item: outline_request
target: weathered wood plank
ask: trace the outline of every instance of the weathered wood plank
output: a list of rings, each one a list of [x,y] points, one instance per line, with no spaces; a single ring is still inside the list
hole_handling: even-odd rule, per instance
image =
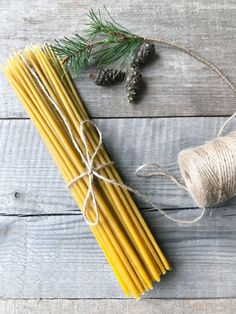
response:
[[[0,298],[124,298],[123,294],[106,260],[81,216],[74,215],[70,216],[55,216],[13,217],[0,217]],[[236,249],[235,245],[236,235],[235,225],[236,221],[235,209],[218,209],[216,215],[206,217],[200,222],[191,226],[181,226],[170,221],[153,211],[145,211],[144,216],[154,235],[168,257],[173,268],[151,292],[145,295],[145,298],[208,298],[236,297]],[[180,218],[184,217],[185,211],[173,211],[172,216]],[[189,210],[191,215],[193,215],[194,210]]]
[[[190,314],[188,313],[197,314],[234,314],[235,312],[236,303],[235,299],[208,300],[202,299],[204,300],[147,300],[138,302],[129,300],[123,301],[125,300],[4,300],[0,301],[0,312],[6,314],[39,314],[43,313],[58,314],[81,314],[85,313],[94,314],[110,314],[111,312],[115,314],[141,314],[145,313],[154,314],[172,314],[174,309],[174,314]]]
[[[177,208],[194,207],[195,205],[190,196],[181,190],[165,178],[136,178],[135,169],[144,162],[158,162],[169,171],[179,177],[177,158],[178,152],[184,148],[201,144],[214,136],[225,118],[178,118],[164,119],[99,119],[95,121],[103,133],[104,142],[111,157],[114,161],[124,181],[136,188],[162,208]],[[77,209],[57,169],[30,120],[0,121],[0,212],[9,214],[16,213],[25,214],[54,213],[71,212]],[[141,201],[137,199],[139,207],[147,207]],[[235,128],[236,124],[234,120],[228,130]],[[232,205],[236,203],[235,199],[228,203]]]
[[[233,39],[235,35],[235,20],[236,6],[234,1],[221,1],[215,0],[208,2],[204,1],[192,2],[181,0],[176,4],[172,0],[148,2],[137,0],[128,3],[124,0],[119,1],[111,0],[107,1],[103,0],[77,1],[73,0],[61,1],[53,0],[49,2],[45,0],[35,0],[33,6],[30,0],[17,1],[0,1],[0,47],[0,64],[4,62],[12,48],[21,48],[32,43],[42,43],[83,29],[88,20],[86,14],[90,7],[97,8],[106,4],[113,17],[129,28],[137,33],[167,38],[196,49],[215,63],[236,83],[236,75],[233,66],[236,62],[236,43]],[[128,103],[122,87],[118,86],[111,89],[99,88],[90,81],[87,72],[78,83],[79,90],[85,101],[88,109],[92,117],[114,117],[155,116],[228,115],[235,111],[235,96],[214,73],[181,52],[166,49],[161,46],[157,48],[161,58],[142,72],[147,85],[147,91],[140,103],[132,106]],[[25,117],[25,113],[10,89],[2,74],[0,74],[0,117]]]

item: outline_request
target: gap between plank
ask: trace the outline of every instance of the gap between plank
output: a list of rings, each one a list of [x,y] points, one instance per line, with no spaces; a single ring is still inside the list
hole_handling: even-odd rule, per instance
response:
[[[202,115],[195,115],[183,116],[179,115],[171,116],[127,116],[102,117],[90,117],[91,120],[120,120],[125,119],[123,120],[130,119],[166,119],[185,118],[221,118],[221,117],[225,118],[231,116],[231,114],[227,114],[223,115],[222,114],[220,115],[212,115],[208,116]],[[7,120],[5,121],[14,120],[30,120],[30,118],[26,117],[4,117],[6,118],[0,117],[0,121],[2,121]]]
[[[125,298],[118,297],[102,298],[97,297],[91,298],[92,297],[84,298],[85,297],[77,298],[62,298],[64,297],[52,298],[47,297],[39,298],[22,298],[24,297],[18,298],[1,298],[0,296],[0,300],[47,300],[94,300],[116,300],[127,301],[131,301],[138,302],[133,299],[134,298],[124,297]],[[158,297],[147,297],[143,296],[140,302],[151,300],[174,300],[178,301],[183,300],[213,300],[228,299],[232,300],[236,298],[233,297],[222,297],[224,298],[218,297],[211,297],[205,298],[201,297],[191,298],[178,298]]]
[[[82,214],[79,209],[78,212],[79,213],[71,212],[54,213],[50,213],[32,214],[14,214],[0,213],[0,217],[17,217],[21,218],[30,217],[40,217],[47,216],[45,217],[52,216],[82,216]],[[200,208],[196,207],[184,207],[182,208],[162,208],[162,210],[167,211],[185,210],[196,209],[196,210]],[[158,210],[157,209],[147,208],[140,208],[140,211],[143,212],[158,212]]]

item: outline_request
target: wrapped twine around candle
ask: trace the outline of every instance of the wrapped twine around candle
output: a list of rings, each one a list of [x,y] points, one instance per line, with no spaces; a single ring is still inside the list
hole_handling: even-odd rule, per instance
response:
[[[144,195],[138,191],[123,183],[120,183],[113,179],[110,179],[98,173],[100,170],[113,164],[112,161],[94,166],[94,160],[103,142],[101,133],[98,127],[90,120],[85,120],[81,122],[80,127],[80,134],[83,145],[85,150],[85,155],[79,147],[74,136],[73,132],[67,119],[58,105],[49,94],[46,88],[41,80],[35,71],[28,63],[23,54],[21,54],[20,57],[23,62],[37,82],[40,88],[48,99],[51,104],[59,114],[68,132],[73,144],[75,148],[82,160],[85,168],[84,172],[77,176],[67,183],[67,187],[70,188],[78,181],[79,181],[85,177],[87,177],[89,183],[88,188],[84,202],[82,211],[85,220],[88,225],[92,226],[96,226],[99,221],[99,209],[98,207],[94,189],[94,179],[96,178],[101,181],[103,181],[112,185],[117,186],[130,192],[136,195],[152,207],[156,209],[163,215],[167,218],[173,221],[183,223],[191,224],[196,222],[200,220],[204,214],[205,210],[204,208],[200,215],[195,218],[188,220],[176,219],[168,215],[165,211],[158,207]],[[92,156],[90,156],[87,140],[85,125],[90,123],[95,129],[98,135],[98,142],[95,150]],[[95,220],[91,221],[87,216],[87,211],[90,197],[91,197],[95,215]],[[187,188],[179,182],[173,176],[168,174],[166,171],[164,175],[168,177],[181,188],[187,190]],[[139,172],[145,165],[136,170],[136,175],[139,176]],[[155,165],[160,168],[162,168],[157,164]],[[161,175],[161,173],[157,173],[156,175]]]

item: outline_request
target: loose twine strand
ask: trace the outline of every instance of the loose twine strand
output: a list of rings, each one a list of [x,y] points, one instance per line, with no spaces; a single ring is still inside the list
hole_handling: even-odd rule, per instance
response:
[[[59,114],[64,123],[76,150],[79,154],[85,167],[84,172],[77,176],[67,183],[67,187],[70,188],[80,180],[86,177],[88,178],[88,189],[85,198],[82,211],[86,223],[91,226],[96,226],[99,221],[99,210],[96,199],[94,188],[95,181],[93,180],[96,178],[107,183],[117,186],[135,194],[145,202],[158,211],[167,218],[178,223],[192,224],[200,220],[203,216],[206,210],[205,205],[202,209],[202,211],[199,216],[193,219],[189,220],[176,219],[169,215],[163,210],[157,206],[138,191],[125,184],[122,184],[113,179],[110,179],[100,174],[99,171],[113,164],[112,161],[95,166],[94,161],[103,142],[101,133],[98,127],[90,120],[86,120],[81,122],[79,131],[80,133],[82,143],[85,151],[85,156],[78,145],[68,121],[60,108],[50,95],[45,86],[33,68],[28,63],[21,53],[21,57],[29,70],[36,80],[41,89]],[[207,66],[211,69],[236,93],[236,88],[232,82],[212,63],[195,52],[189,49],[172,42],[161,39],[153,38],[144,38],[147,40],[167,45],[181,50]],[[180,188],[190,193],[191,193],[191,189],[182,183],[157,163],[146,163],[137,168],[136,175],[140,177],[165,176]],[[91,124],[96,130],[98,134],[98,143],[93,154],[91,156],[90,154],[87,141],[85,125]],[[92,221],[87,218],[87,213],[90,197],[92,200],[93,207],[95,214],[95,221]],[[155,167],[162,171],[148,173],[150,174],[141,173],[141,170],[151,166]],[[225,127],[234,116],[236,116],[236,111],[223,125],[220,130],[218,135],[219,137]],[[217,159],[214,155],[215,164],[217,164]],[[221,180],[221,186],[223,181]],[[220,198],[218,195],[218,201]]]
[[[224,74],[218,67],[208,60],[202,56],[197,53],[197,52],[185,47],[178,44],[174,42],[168,41],[164,39],[158,38],[144,37],[146,41],[150,41],[166,45],[167,46],[175,48],[182,51],[188,55],[194,58],[214,71],[236,94],[236,87]]]

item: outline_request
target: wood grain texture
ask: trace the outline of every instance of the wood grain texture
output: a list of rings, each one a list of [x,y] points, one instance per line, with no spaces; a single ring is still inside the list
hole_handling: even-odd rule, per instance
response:
[[[0,298],[124,298],[111,270],[68,192],[40,139],[29,120],[12,120],[0,122],[1,154],[1,171],[0,206],[1,210],[0,229]],[[236,250],[235,243],[236,237],[234,200],[226,206],[208,211],[203,220],[193,226],[185,226],[173,223],[162,216],[155,210],[143,210],[143,214],[154,235],[171,262],[173,269],[146,298],[209,298],[236,297]],[[170,170],[177,171],[176,159],[177,151],[185,147],[198,144],[213,136],[224,118],[180,118],[166,119],[106,119],[96,120],[104,136],[104,141],[112,158],[116,162],[123,177],[150,197],[172,208],[169,212],[173,217],[181,219],[192,218],[201,212],[197,209],[175,210],[173,208],[193,205],[191,199],[166,181],[155,180],[151,182],[135,178],[133,172],[139,162],[157,160]]]
[[[105,4],[114,18],[138,34],[161,37],[180,43],[196,50],[220,67],[236,83],[236,76],[234,68],[236,61],[235,21],[236,7],[235,1],[230,0],[194,1],[181,0],[176,3],[172,0],[162,2],[138,0],[131,1],[99,0],[81,1],[71,0],[61,1],[53,0],[49,2],[45,0],[37,0],[33,3],[29,0],[16,1],[6,0],[0,0],[0,63],[4,63],[12,48],[22,48],[31,43],[43,43],[84,29],[88,19],[86,15],[90,7],[96,8],[101,7]],[[147,89],[141,102],[136,105],[128,104],[123,87],[119,86],[111,89],[98,87],[88,79],[88,73],[84,74],[78,82],[78,87],[92,117],[177,116],[195,116],[228,115],[235,111],[235,95],[214,73],[201,64],[180,52],[172,49],[167,49],[162,46],[156,46],[161,58],[143,70],[143,75],[147,85]],[[25,113],[10,89],[2,74],[0,74],[0,117],[25,117]]]
[[[98,119],[94,120],[102,131],[105,144],[111,158],[115,163],[124,181],[140,191],[162,208],[177,208],[196,207],[190,196],[164,177],[148,178],[139,178],[135,177],[135,171],[138,166],[146,162],[157,162],[176,176],[180,178],[177,162],[178,153],[185,148],[202,144],[216,135],[219,128],[226,118],[177,118],[169,119],[164,118],[160,119]],[[0,126],[0,212],[7,214],[31,214],[72,212],[78,210],[58,171],[38,134],[29,120],[11,120],[7,121],[1,120]],[[148,207],[141,200],[137,199],[139,207]],[[233,129],[236,125],[235,121],[228,127],[228,131]],[[227,205],[232,206],[236,204],[236,200],[234,199]]]
[[[220,300],[148,300],[137,302],[129,300],[58,300],[4,300],[0,301],[0,313],[9,314],[39,314],[43,313],[58,314],[81,314],[85,313],[94,314],[110,314],[111,312],[115,314],[143,314],[148,312],[150,314],[173,314],[173,308],[175,314],[190,314],[188,313],[197,314],[234,314],[235,312],[236,303],[235,299],[230,300],[226,299]]]
[[[103,254],[100,250],[82,216],[76,215],[54,215],[52,216],[13,217],[1,217],[0,230],[1,241],[0,260],[0,298],[125,298]],[[236,250],[235,245],[236,235],[235,226],[236,220],[235,209],[220,208],[214,216],[207,215],[202,221],[192,226],[183,226],[175,224],[162,217],[155,211],[145,211],[144,216],[155,237],[171,262],[173,270],[163,277],[160,284],[155,285],[152,291],[144,295],[144,298],[209,298],[236,297]],[[172,210],[171,213],[176,219],[185,217],[185,211],[177,211]],[[194,215],[197,210],[188,210],[190,215]]]

